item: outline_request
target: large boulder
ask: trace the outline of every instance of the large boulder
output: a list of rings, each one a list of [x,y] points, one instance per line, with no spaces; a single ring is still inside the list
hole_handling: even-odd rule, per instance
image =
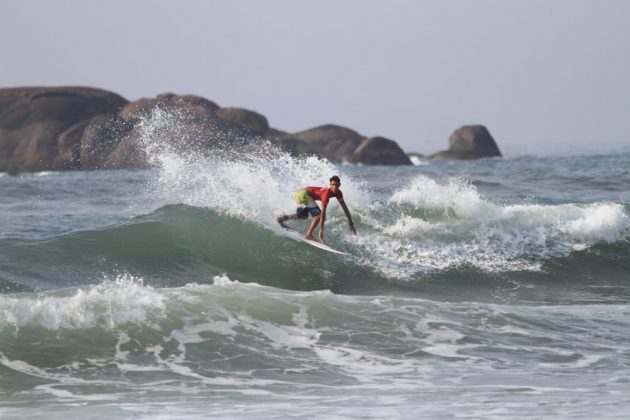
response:
[[[81,153],[81,139],[84,131],[91,121],[89,118],[88,120],[84,120],[72,126],[60,134],[59,135],[57,141],[57,151],[50,166],[51,168],[60,169],[79,169],[83,168],[80,157]],[[104,116],[109,114],[100,114]]]
[[[217,104],[205,98],[193,95],[176,95],[172,93],[165,93],[159,95],[154,98],[144,98],[128,103],[120,112],[119,116],[126,121],[137,122],[142,119],[149,117],[153,111],[159,108],[167,112],[174,112],[185,113],[189,116],[194,116],[203,118],[211,115],[220,108]]]
[[[269,125],[266,117],[256,112],[240,108],[229,107],[227,108],[221,108],[215,111],[215,114],[221,119],[228,122],[239,124],[248,130],[254,135],[265,135],[269,129]]]
[[[58,152],[53,165],[57,169],[106,169],[118,167],[112,164],[110,156],[125,135],[131,131],[133,125],[123,120],[117,114],[100,114],[90,119],[83,121],[71,127],[59,135],[58,142]]]
[[[429,157],[436,159],[475,159],[493,157],[502,157],[500,151],[495,141],[486,127],[482,125],[471,125],[469,126],[464,126],[454,131],[449,138],[449,149],[434,154]]]
[[[133,125],[116,115],[98,115],[90,120],[82,132],[81,137],[79,153],[79,160],[83,169],[108,169],[120,167],[112,157],[112,153],[116,150],[125,136],[132,131]],[[131,165],[126,167],[135,167],[135,165]]]
[[[368,139],[351,129],[329,124],[292,134],[271,128],[263,115],[241,108],[221,108],[213,102],[201,97],[190,95],[161,94],[154,98],[144,98],[130,103],[119,95],[99,89],[76,87],[59,88],[24,88],[0,89],[0,172],[73,169],[142,168],[158,164],[163,151],[181,153],[190,156],[201,156],[223,150],[230,154],[241,152],[253,143],[265,139],[296,156],[315,155],[337,163],[346,162],[361,164],[410,164],[409,160],[393,141],[380,137]]]
[[[119,168],[144,168],[160,162],[151,162],[162,150],[180,151],[190,155],[201,156],[222,149],[233,151],[250,143],[268,130],[268,125],[265,117],[254,112],[236,108],[221,108],[213,102],[201,97],[190,95],[178,95],[168,93],[152,98],[145,98],[129,103],[119,114],[123,120],[134,125],[134,129],[129,131],[120,141],[109,156],[108,167]]]
[[[113,169],[141,169],[151,167],[150,159],[135,132],[132,131],[131,133],[120,140],[108,156],[107,161],[107,167]]]
[[[290,133],[274,128],[269,128],[265,134],[266,138],[273,141],[288,137],[292,136],[291,135]]]
[[[76,161],[78,134],[88,121],[97,115],[117,113],[129,102],[119,95],[99,89],[80,87],[27,87],[19,88],[0,89],[0,171],[14,172],[80,168],[80,163]],[[60,139],[61,134],[74,127],[73,133]]]
[[[275,128],[269,128],[263,137],[266,139],[272,144],[276,145],[282,150],[287,152],[294,156],[298,156],[301,154],[305,154],[300,152],[301,148],[300,146],[302,142],[289,133]]]
[[[409,158],[398,145],[395,141],[382,137],[374,137],[363,140],[353,153],[349,161],[352,163],[357,163],[371,165],[411,165],[412,163]]]
[[[336,163],[344,162],[357,164],[376,165],[410,165],[411,161],[394,141],[381,137],[366,138],[355,131],[345,127],[329,124],[292,134],[273,129],[268,130],[267,136],[271,141],[290,153],[297,156],[304,155],[313,155],[325,158]]]
[[[293,137],[300,141],[295,144],[298,154],[314,154],[334,162],[340,163],[345,161],[350,162],[354,152],[359,145],[365,138],[354,130],[336,125],[328,124],[293,134]]]

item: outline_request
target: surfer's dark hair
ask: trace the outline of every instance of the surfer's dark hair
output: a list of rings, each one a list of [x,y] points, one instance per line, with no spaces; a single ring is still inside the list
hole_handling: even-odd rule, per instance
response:
[[[341,184],[340,179],[337,175],[332,176],[329,180],[329,182],[336,181],[338,185]]]

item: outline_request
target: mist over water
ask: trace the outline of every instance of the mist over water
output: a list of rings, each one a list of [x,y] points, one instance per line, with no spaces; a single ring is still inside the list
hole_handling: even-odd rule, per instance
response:
[[[0,413],[1,417],[64,417],[89,413],[101,417],[287,417],[449,417],[497,418],[529,416],[550,418],[623,417],[630,406],[628,335],[630,260],[630,155],[562,158],[522,158],[468,162],[434,161],[411,167],[366,167],[334,164],[314,157],[293,158],[262,140],[246,143],[237,151],[224,146],[205,153],[196,134],[182,129],[181,117],[158,110],[140,124],[143,148],[158,168],[144,171],[50,172],[0,177]],[[292,192],[305,185],[325,185],[331,175],[338,175],[359,235],[352,235],[339,205],[331,200],[326,227],[326,243],[351,255],[335,256],[290,238],[275,222],[276,215],[295,211]],[[294,220],[291,227],[304,232],[308,223]]]

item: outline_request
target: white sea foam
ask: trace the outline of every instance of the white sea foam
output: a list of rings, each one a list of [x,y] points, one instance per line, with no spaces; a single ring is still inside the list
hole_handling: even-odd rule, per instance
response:
[[[566,234],[572,239],[611,242],[618,240],[629,233],[630,220],[622,205],[608,202],[601,202],[589,204],[539,205],[538,204],[500,205],[484,200],[477,191],[475,187],[462,178],[451,178],[446,185],[440,185],[435,181],[424,176],[418,176],[408,186],[397,191],[390,198],[390,203],[399,204],[410,204],[426,210],[441,210],[447,215],[454,214],[464,225],[467,221],[477,227],[499,227],[509,234],[513,231],[534,231],[543,229],[546,238]],[[405,222],[405,217],[396,221],[396,225]],[[414,225],[407,223],[409,230],[413,230]],[[397,233],[404,233],[403,229]]]
[[[413,155],[415,156],[411,156],[410,159],[413,165],[418,166],[424,166],[429,164],[428,160],[420,158],[420,157]]]
[[[142,280],[129,275],[122,275],[114,280],[105,280],[99,284],[71,291],[48,294],[22,295],[14,296],[8,295],[0,296],[0,329],[11,328],[18,329],[24,325],[36,324],[50,330],[87,328],[97,326],[112,328],[127,323],[142,323],[147,321],[149,316],[163,316],[165,308],[164,296],[151,287],[143,285]]]
[[[625,213],[622,205],[613,203],[596,203],[585,208],[571,209],[576,213],[575,217],[566,221],[564,227],[567,234],[575,240],[590,243],[596,241],[613,242],[619,240],[623,234],[627,234],[630,219]]]
[[[218,275],[213,277],[213,285],[216,286],[225,286],[223,287],[238,285],[238,281],[233,281],[225,274],[221,274],[223,275]],[[194,286],[189,284],[187,287],[192,287]]]
[[[383,227],[383,232],[388,235],[393,236],[415,237],[419,237],[428,232],[437,231],[443,229],[442,223],[431,223],[420,218],[404,215],[397,219],[395,223],[391,225]]]
[[[538,204],[497,204],[484,199],[472,184],[460,177],[450,179],[442,184],[425,176],[419,175],[406,186],[394,192],[387,203],[396,208],[395,216],[383,219],[382,214],[388,214],[380,203],[371,206],[369,215],[361,219],[374,229],[352,240],[352,244],[359,249],[356,253],[364,256],[362,262],[389,276],[403,278],[416,273],[465,266],[472,266],[487,271],[522,270],[539,270],[543,260],[550,257],[565,256],[576,250],[586,249],[598,243],[610,243],[630,237],[630,219],[621,204],[602,202],[587,204],[542,205]]]
[[[449,179],[447,184],[441,184],[423,175],[419,175],[412,180],[409,185],[394,192],[388,202],[395,204],[410,204],[419,207],[438,210],[442,210],[447,216],[449,210],[453,210],[458,216],[470,216],[481,215],[488,212],[492,206],[488,203],[482,200],[475,188],[468,180],[463,177],[457,177]]]

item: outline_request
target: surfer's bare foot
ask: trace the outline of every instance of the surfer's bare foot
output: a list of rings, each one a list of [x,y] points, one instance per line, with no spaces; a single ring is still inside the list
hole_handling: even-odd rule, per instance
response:
[[[315,240],[315,239],[312,235],[306,234],[304,238],[308,240]]]

